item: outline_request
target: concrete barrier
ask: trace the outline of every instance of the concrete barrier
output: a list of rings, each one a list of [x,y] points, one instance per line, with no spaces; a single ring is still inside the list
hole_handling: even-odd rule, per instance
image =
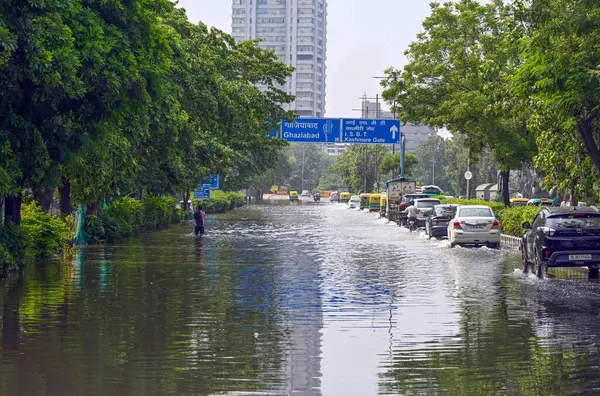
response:
[[[506,249],[518,251],[520,247],[521,243],[521,238],[504,234],[501,234],[501,246]]]

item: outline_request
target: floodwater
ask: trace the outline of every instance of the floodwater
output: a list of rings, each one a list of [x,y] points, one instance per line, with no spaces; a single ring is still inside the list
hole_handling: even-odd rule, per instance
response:
[[[406,231],[368,214],[324,202],[255,206],[207,218],[207,235],[200,240],[191,236],[189,224],[135,237],[114,245],[81,248],[68,263],[49,262],[29,269],[0,283],[1,344],[0,349],[0,395],[206,395],[223,394],[374,395],[379,394],[546,395],[597,394],[600,390],[600,284],[576,272],[558,278],[542,280],[521,273],[518,254],[487,249],[449,248],[446,241],[429,241],[421,234]]]

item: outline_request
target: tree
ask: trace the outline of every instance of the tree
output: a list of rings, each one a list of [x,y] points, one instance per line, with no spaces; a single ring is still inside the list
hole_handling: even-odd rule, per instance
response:
[[[389,152],[387,147],[380,145],[353,145],[337,158],[335,162],[327,171],[330,179],[335,175],[342,181],[344,185],[352,191],[359,192],[359,191],[366,192],[379,191],[383,186],[382,175],[380,171],[381,164],[387,153]]]
[[[449,184],[444,170],[448,163],[446,155],[446,149],[447,141],[442,137],[438,135],[434,135],[429,137],[425,142],[418,147],[415,153],[418,161],[414,171],[414,176],[417,181],[424,185],[435,184],[445,191],[449,190]]]
[[[591,188],[589,180],[581,180],[589,177],[596,178],[600,169],[600,153],[597,142],[600,105],[600,71],[598,58],[600,27],[597,22],[600,17],[600,3],[583,0],[562,1],[556,0],[532,0],[516,2],[520,7],[520,20],[527,33],[520,42],[521,64],[512,83],[513,92],[530,108],[529,124],[535,132],[540,153],[534,162],[547,172],[546,185],[557,183],[560,189],[575,190],[575,186],[583,186],[587,189]]]
[[[380,171],[383,175],[388,175],[389,178],[399,177],[400,173],[400,165],[401,157],[400,153],[396,153],[386,152],[383,158],[379,167]],[[406,177],[413,177],[414,169],[418,163],[418,159],[416,155],[412,152],[406,152],[405,155],[405,169],[404,169]]]
[[[526,127],[524,115],[509,93],[507,79],[514,71],[518,63],[518,53],[512,42],[517,23],[513,15],[515,9],[498,0],[482,5],[473,0],[462,0],[443,4],[432,3],[432,14],[423,22],[424,32],[419,34],[406,53],[409,62],[402,71],[391,69],[387,71],[387,79],[381,83],[386,87],[383,95],[388,102],[395,103],[395,109],[404,121],[421,123],[448,130],[454,134],[461,133],[473,155],[482,155],[487,148],[498,163],[505,179],[504,198],[505,204],[509,205],[508,179],[511,168],[520,167],[522,162],[529,162],[535,150],[533,136]]]

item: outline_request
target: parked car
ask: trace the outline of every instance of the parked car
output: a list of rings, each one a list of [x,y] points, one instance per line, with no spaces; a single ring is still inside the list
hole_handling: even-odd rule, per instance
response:
[[[450,219],[454,218],[457,209],[459,205],[451,204],[441,204],[439,205],[435,205],[432,211],[427,215],[426,222],[425,231],[429,238],[440,238],[449,236],[447,230]]]
[[[301,194],[301,196],[309,197],[310,195],[310,194],[309,190],[303,190]]]
[[[397,223],[401,226],[407,226],[407,215],[402,213],[407,207],[413,204],[416,199],[425,199],[430,197],[426,194],[416,193],[418,194],[407,194],[402,197],[400,201],[399,210],[400,214]]]
[[[428,214],[432,210],[435,205],[439,205],[441,203],[439,199],[429,198],[422,198],[414,200],[414,204],[418,212],[417,216],[416,225],[419,229],[425,227]]]
[[[360,207],[360,198],[358,195],[354,195],[352,196],[351,196],[348,202],[348,207],[351,209],[355,209]]]
[[[522,227],[528,230],[522,240],[521,248],[524,272],[533,272],[539,277],[544,277],[549,267],[579,267],[584,266],[588,267],[591,276],[598,277],[600,261],[600,213],[593,207],[543,207],[534,219],[532,224],[524,222]]]
[[[501,232],[500,234],[500,224],[490,207],[477,205],[462,205],[457,208],[455,216],[448,224],[447,232],[451,247],[459,245],[473,245],[480,246],[485,245],[492,248],[498,248],[500,245]]]

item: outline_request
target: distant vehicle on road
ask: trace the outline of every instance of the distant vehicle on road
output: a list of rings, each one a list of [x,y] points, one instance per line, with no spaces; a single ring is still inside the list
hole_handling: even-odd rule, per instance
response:
[[[400,225],[402,217],[402,211],[405,209],[401,209],[400,202],[403,197],[409,194],[414,194],[416,190],[416,182],[405,178],[390,179],[386,183],[386,194],[387,198],[386,202],[385,217],[391,222],[395,222]]]
[[[289,196],[289,200],[292,201],[298,201],[299,199],[298,192],[296,191],[290,191]]]
[[[348,203],[351,197],[351,194],[347,192],[342,192],[340,195],[340,202],[343,203]]]
[[[301,194],[301,196],[308,197],[310,196],[310,194],[309,190],[303,190]]]
[[[381,194],[380,202],[380,206],[379,211],[381,217],[386,217],[387,199],[387,194],[383,193],[385,194]]]
[[[448,236],[448,230],[447,230],[450,219],[454,218],[457,209],[459,205],[451,204],[440,204],[434,206],[433,210],[428,215],[426,218],[426,222],[425,231],[429,238],[440,238]]]
[[[354,195],[352,196],[351,196],[348,202],[348,207],[351,209],[355,209],[360,207],[360,198],[358,195]]]
[[[330,198],[330,202],[339,202],[339,196],[337,192],[335,191],[331,193]]]
[[[369,203],[370,195],[372,194],[366,193],[362,193],[364,194],[360,194],[360,209],[369,209]]]
[[[598,277],[600,262],[600,214],[595,208],[587,207],[544,207],[535,217],[532,224],[524,222],[522,227],[528,230],[522,240],[521,249],[524,272],[533,272],[539,277],[544,277],[549,267],[588,267],[590,277]]]
[[[371,194],[369,197],[369,211],[372,212],[380,212],[381,194]]]
[[[400,214],[398,222],[398,225],[407,225],[407,215],[402,212],[409,206],[412,205],[416,199],[426,199],[431,198],[426,194],[416,193],[414,194],[407,194],[403,196],[400,202],[399,206]]]
[[[528,204],[529,200],[530,199],[524,198],[511,198],[510,201],[511,206],[525,206]]]
[[[473,245],[480,246],[485,245],[491,248],[498,248],[500,245],[501,232],[500,234],[500,224],[490,207],[477,205],[462,205],[457,208],[455,216],[449,223],[447,230],[448,237],[451,247],[459,245]]]
[[[428,198],[422,198],[414,200],[414,205],[417,209],[418,213],[417,214],[416,226],[419,228],[425,227],[426,222],[428,214],[432,210],[435,205],[441,204],[440,199]]]
[[[424,186],[421,188],[421,192],[428,195],[429,196],[438,196],[442,194],[442,190],[438,186],[432,185],[426,185],[428,186]]]

